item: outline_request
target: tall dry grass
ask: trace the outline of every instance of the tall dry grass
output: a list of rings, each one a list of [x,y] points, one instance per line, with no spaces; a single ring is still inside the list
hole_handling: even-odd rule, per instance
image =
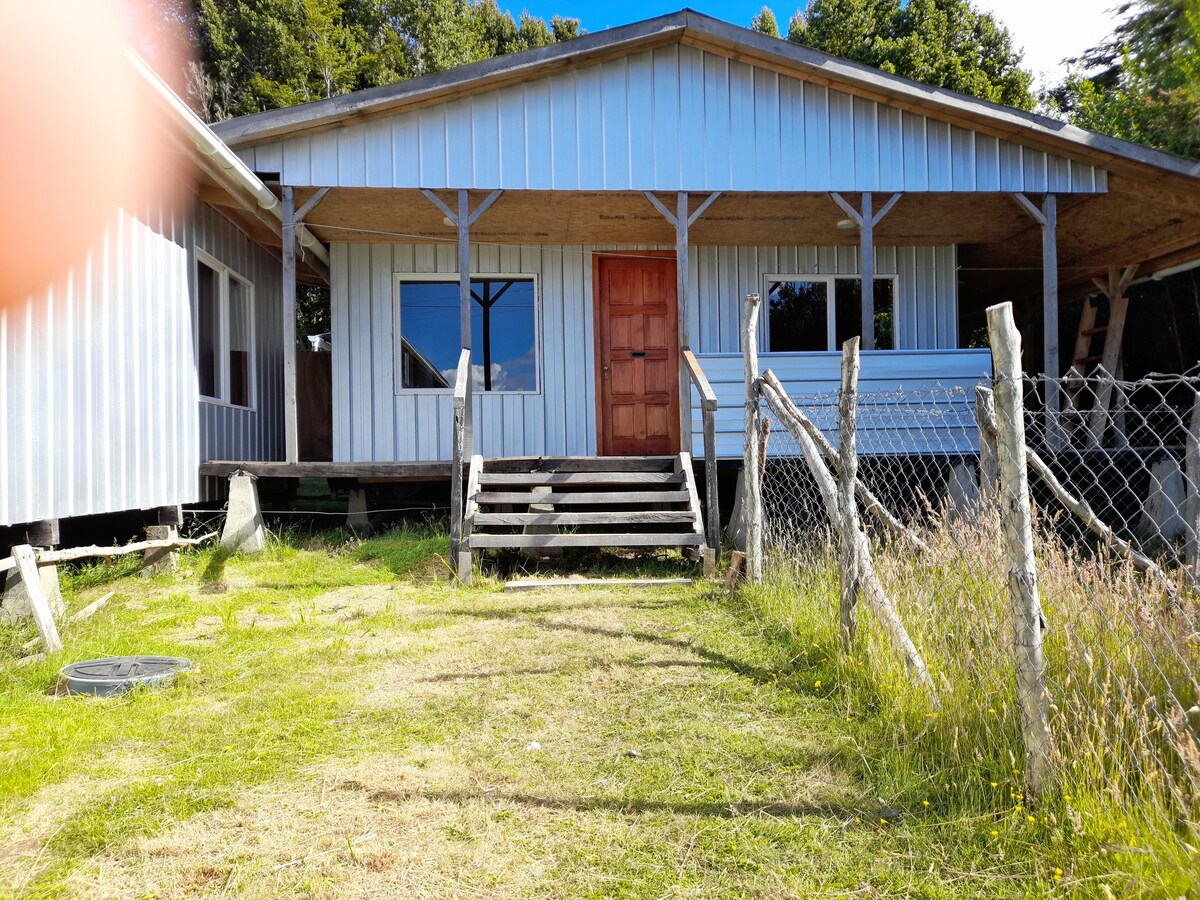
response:
[[[982,514],[954,519],[935,515],[921,533],[931,551],[921,555],[897,543],[875,543],[876,570],[934,676],[941,699],[937,709],[908,675],[864,605],[859,605],[859,637],[852,653],[841,650],[838,632],[838,554],[828,530],[771,523],[766,583],[745,591],[746,600],[764,617],[788,630],[799,646],[813,645],[835,661],[848,724],[864,747],[864,762],[882,795],[901,805],[929,804],[932,795],[950,818],[972,823],[984,835],[1032,853],[1073,860],[1065,878],[1129,896],[1200,896],[1200,602],[1193,592],[1173,607],[1162,592],[1125,562],[1100,549],[1062,539],[1048,516],[1035,524],[1035,547],[1045,622],[1044,645],[1052,727],[1058,750],[1057,791],[1035,804],[1022,795],[1023,754],[1002,543],[996,518]]]

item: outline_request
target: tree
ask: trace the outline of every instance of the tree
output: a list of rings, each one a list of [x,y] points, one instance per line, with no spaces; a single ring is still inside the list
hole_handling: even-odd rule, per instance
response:
[[[804,11],[798,11],[789,23],[788,40],[918,81],[1024,109],[1031,109],[1035,101],[1030,92],[1031,75],[1021,67],[1021,52],[1015,48],[1010,32],[990,14],[977,11],[967,0],[859,0],[811,0]]]
[[[1127,17],[1107,40],[1075,60],[1066,80],[1041,98],[1049,110],[1082,127],[1190,157],[1200,157],[1200,7],[1192,0],[1133,0],[1118,8],[1117,13]]]
[[[752,29],[760,32],[770,37],[780,38],[780,34],[777,21],[772,10],[765,6],[763,6],[760,12],[752,18],[750,25]]]

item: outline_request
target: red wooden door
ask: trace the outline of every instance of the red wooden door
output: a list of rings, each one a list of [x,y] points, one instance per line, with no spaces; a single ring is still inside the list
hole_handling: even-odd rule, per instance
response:
[[[678,453],[680,440],[679,391],[679,351],[675,261],[673,257],[597,256],[594,268],[596,299],[597,370],[599,387],[597,424],[599,453],[606,455],[650,455]]]

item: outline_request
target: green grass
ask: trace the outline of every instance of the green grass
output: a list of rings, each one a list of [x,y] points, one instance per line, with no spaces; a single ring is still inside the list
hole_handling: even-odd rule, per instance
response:
[[[803,603],[782,581],[735,597],[702,582],[693,588],[504,594],[493,578],[463,590],[447,581],[445,535],[413,528],[360,542],[336,532],[316,537],[287,532],[258,557],[185,552],[180,572],[144,578],[122,568],[91,567],[63,578],[72,610],[112,589],[116,596],[94,620],[62,629],[67,652],[31,667],[14,664],[23,630],[0,630],[0,895],[19,896],[808,897],[1028,897],[1101,894],[1101,878],[1078,870],[1081,845],[1063,836],[1062,822],[1029,824],[995,795],[1012,785],[1011,761],[989,756],[968,766],[953,716],[930,720],[869,667],[844,659],[825,620],[836,589],[831,570],[811,569]],[[52,696],[55,672],[69,660],[129,653],[161,653],[191,657],[196,667],[167,689],[105,700]],[[628,575],[636,563],[615,555],[591,559],[599,569]],[[665,555],[642,568],[665,574],[688,569]]]

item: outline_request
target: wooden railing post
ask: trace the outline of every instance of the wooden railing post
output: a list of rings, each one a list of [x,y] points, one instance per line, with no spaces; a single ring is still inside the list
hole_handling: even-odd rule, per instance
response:
[[[690,350],[685,349],[682,354],[685,368],[700,397],[703,427],[707,513],[706,540],[710,551],[719,556],[720,546],[719,497],[718,493],[715,413],[719,406],[717,398],[698,361]],[[688,395],[690,402],[690,389]]]
[[[464,507],[463,486],[463,465],[473,451],[467,442],[471,433],[471,349],[463,349],[459,361],[453,396],[453,423],[451,471],[451,518],[450,541],[451,561],[457,564],[461,550]]]
[[[1197,392],[1193,403],[1186,442],[1185,465],[1185,475],[1187,487],[1186,512],[1187,538],[1186,561],[1194,582],[1200,582],[1200,392]]]

